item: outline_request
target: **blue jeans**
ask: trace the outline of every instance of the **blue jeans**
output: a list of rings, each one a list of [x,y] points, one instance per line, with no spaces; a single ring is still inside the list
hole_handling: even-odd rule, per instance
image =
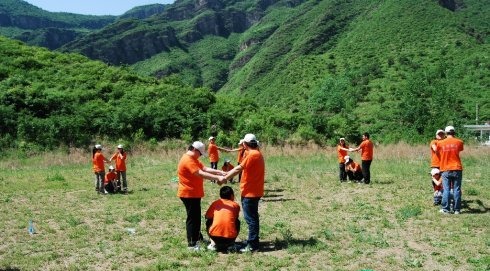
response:
[[[260,197],[256,197],[252,198],[242,197],[241,201],[245,220],[248,226],[248,237],[247,244],[254,249],[259,249],[259,221],[258,206]]]
[[[458,170],[451,171],[446,171],[442,172],[443,191],[442,200],[442,209],[447,212],[451,211],[450,210],[450,195],[451,187],[452,185],[454,200],[454,211],[461,211],[461,195],[462,175],[462,171]]]

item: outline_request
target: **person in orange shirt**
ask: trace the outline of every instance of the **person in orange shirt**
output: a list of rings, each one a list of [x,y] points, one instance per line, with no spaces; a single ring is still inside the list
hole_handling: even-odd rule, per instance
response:
[[[117,192],[117,175],[115,171],[115,169],[112,165],[110,166],[109,167],[109,172],[105,175],[104,186],[104,192],[105,194],[109,193],[113,193]]]
[[[340,182],[343,182],[347,180],[347,173],[345,167],[345,162],[344,157],[347,156],[347,151],[348,153],[349,148],[345,141],[345,138],[341,138],[339,139],[339,143],[337,146],[337,153],[339,165],[339,176]]]
[[[356,148],[349,149],[349,151],[361,151],[361,163],[364,181],[365,184],[369,184],[371,182],[370,175],[370,168],[373,158],[373,150],[374,146],[372,142],[371,140],[370,142],[370,136],[367,132],[362,135],[362,143]]]
[[[441,140],[445,138],[445,132],[442,130],[437,130],[436,133],[435,138],[430,142],[431,156],[431,168],[435,168],[439,169],[440,168],[439,163],[439,154],[435,151],[437,151],[437,143]]]
[[[434,200],[433,204],[436,205],[440,205],[442,200],[443,187],[442,182],[440,171],[438,168],[432,168],[430,173],[432,177],[433,191],[434,189],[433,200]]]
[[[225,173],[222,171],[206,167],[199,161],[199,158],[205,154],[205,147],[203,143],[199,141],[194,141],[188,148],[186,152],[181,158],[179,162],[177,171],[178,177],[178,188],[177,195],[183,203],[186,209],[187,218],[186,219],[186,228],[188,248],[195,250],[201,250],[198,241],[203,239],[201,232],[201,199],[204,195],[204,187],[203,183],[204,179],[218,181],[222,179]]]
[[[230,152],[237,151],[237,164],[239,165],[241,161],[242,161],[246,154],[246,150],[243,145],[243,139],[240,139],[239,143],[238,144],[239,147],[237,149],[233,149],[229,150]],[[242,173],[240,172],[238,175],[238,182],[240,182]]]
[[[360,165],[352,160],[349,156],[345,156],[344,158],[345,162],[345,170],[347,175],[349,179],[355,182],[361,182],[362,178],[363,180],[363,175],[362,170]]]
[[[127,193],[128,189],[127,189],[126,168],[126,161],[127,155],[122,144],[117,145],[117,150],[113,155],[110,160],[111,161],[115,160],[118,185],[123,193]]]
[[[216,140],[217,139],[213,136],[212,135],[209,139],[209,144],[208,149],[210,164],[211,168],[216,169],[217,169],[219,160],[219,151],[223,151],[227,152],[230,150],[217,146],[215,142]]]
[[[443,190],[442,203],[440,212],[446,214],[450,213],[450,193],[451,187],[453,188],[454,204],[454,214],[460,214],[461,210],[461,192],[463,168],[459,154],[460,152],[464,150],[464,145],[463,141],[455,137],[455,130],[453,126],[446,126],[445,131],[447,137],[437,143],[437,153],[439,154],[440,162],[440,171],[442,172]]]
[[[225,159],[224,163],[221,169],[224,172],[228,172],[234,168],[234,166],[232,165],[230,160],[229,159]],[[231,178],[230,183],[234,183],[234,180],[232,179]]]
[[[227,181],[240,172],[242,172],[242,178],[240,182],[241,198],[241,202],[245,220],[248,226],[248,238],[246,247],[242,248],[240,252],[254,252],[259,250],[259,233],[260,227],[258,209],[260,198],[264,195],[265,161],[259,149],[259,142],[253,134],[246,134],[243,140],[243,144],[247,154],[239,164],[226,174],[226,175],[222,180],[218,181],[218,184],[226,183]]]
[[[240,207],[235,201],[233,189],[229,186],[223,186],[220,190],[220,198],[212,203],[205,214],[207,232],[211,240],[210,246],[206,247],[210,250],[222,251],[226,250],[231,252],[235,250],[235,240],[239,233],[240,229],[240,222],[238,218],[239,217]]]
[[[93,149],[92,152],[92,158],[93,170],[95,174],[96,191],[98,191],[98,193],[104,194],[104,185],[105,171],[105,167],[104,163],[109,163],[109,162],[104,156],[102,153],[102,147],[100,144],[96,144]]]

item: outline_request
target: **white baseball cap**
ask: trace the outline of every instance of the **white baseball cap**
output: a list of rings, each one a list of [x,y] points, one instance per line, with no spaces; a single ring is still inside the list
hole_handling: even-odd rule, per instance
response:
[[[109,170],[114,170],[115,169],[111,164],[109,167]]]
[[[246,134],[244,138],[243,137],[243,141],[248,143],[253,142],[257,142],[258,144],[258,142],[255,135],[253,134]]]
[[[96,143],[95,148],[98,149],[102,150],[102,146],[99,144],[97,144]]]
[[[439,174],[440,172],[440,170],[436,168],[431,169],[431,172],[430,172],[433,177],[435,174]]]
[[[444,130],[439,129],[439,130],[436,131],[436,136],[440,134],[441,133],[445,133]]]
[[[453,131],[454,133],[455,130],[453,126],[449,126],[445,127],[445,132],[447,133]]]
[[[345,163],[346,164],[351,160],[350,157],[351,156],[346,156],[344,157]]]
[[[210,136],[208,140],[211,141],[212,139],[216,139],[214,138],[216,137],[212,136],[211,137]]]
[[[343,141],[341,140],[345,141],[345,138],[342,137],[338,140],[341,141]]]
[[[206,154],[205,150],[205,146],[202,142],[198,141],[196,141],[192,143],[192,146],[200,152],[202,156],[205,156]]]
[[[120,144],[116,147],[119,149],[123,149],[124,146],[121,144]]]

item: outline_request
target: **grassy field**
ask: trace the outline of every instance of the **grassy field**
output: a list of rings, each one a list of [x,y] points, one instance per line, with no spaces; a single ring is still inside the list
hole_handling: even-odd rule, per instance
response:
[[[463,207],[461,215],[442,215],[432,204],[432,188],[429,175],[428,146],[399,145],[376,147],[372,170],[372,185],[339,183],[335,149],[322,149],[312,146],[300,148],[290,147],[264,147],[263,152],[266,159],[266,194],[260,203],[262,251],[254,254],[218,254],[210,251],[192,252],[187,250],[185,238],[185,208],[176,195],[176,165],[186,146],[179,150],[156,149],[152,151],[134,149],[128,159],[128,178],[131,194],[99,196],[94,190],[89,153],[77,149],[20,158],[11,156],[0,159],[0,270],[263,270],[490,270],[490,211],[490,147],[467,146],[463,154]],[[203,211],[218,195],[219,188],[216,184],[206,183],[202,207]],[[241,216],[242,229],[238,239],[245,240],[248,229]],[[28,235],[28,222],[32,219],[36,231],[35,235]],[[353,154],[354,161],[360,161],[359,154]],[[235,191],[238,196],[238,186],[234,184]]]

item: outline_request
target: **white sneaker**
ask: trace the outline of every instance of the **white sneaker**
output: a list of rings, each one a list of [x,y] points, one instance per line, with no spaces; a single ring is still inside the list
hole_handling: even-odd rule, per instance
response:
[[[449,212],[444,210],[445,209],[440,209],[439,212],[443,214],[451,214]]]
[[[212,251],[216,251],[216,248],[214,244],[209,244],[207,247],[208,250]]]
[[[187,250],[193,251],[197,251],[195,252],[201,251],[201,249],[199,245],[194,245],[196,246],[190,246],[186,247],[189,249]]]
[[[455,211],[454,213],[455,215],[459,215],[460,213],[460,211]]]

